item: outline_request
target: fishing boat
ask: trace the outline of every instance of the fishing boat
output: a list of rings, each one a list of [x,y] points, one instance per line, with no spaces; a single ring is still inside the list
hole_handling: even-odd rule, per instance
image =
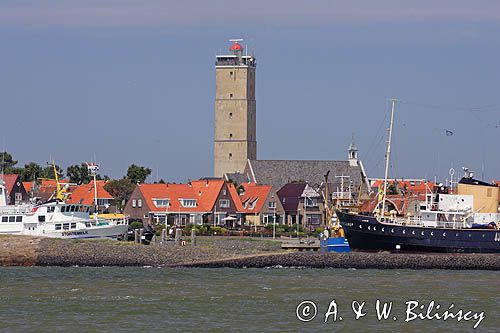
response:
[[[321,192],[323,196],[324,203],[327,223],[326,222],[326,227],[319,236],[320,240],[320,247],[323,251],[330,252],[350,252],[351,248],[350,249],[349,243],[345,236],[344,230],[340,224],[338,218],[335,217],[335,211],[333,207],[332,201],[329,194],[329,188],[328,177],[330,170],[325,175],[325,184],[324,191]],[[337,200],[337,205],[341,202]]]
[[[384,184],[379,195],[379,202],[374,212],[358,213],[337,210],[336,214],[352,249],[356,250],[410,252],[471,253],[500,253],[499,206],[499,189],[497,185],[475,179],[473,173],[464,167],[465,174],[455,186],[438,186],[427,193],[415,213],[404,216],[399,215],[387,199],[387,184],[394,115],[396,101],[392,99],[391,119],[387,144]]]
[[[65,199],[64,190],[61,188],[54,165],[54,171],[56,175],[56,180],[57,188],[55,198],[45,203],[39,204],[7,205],[7,192],[3,181],[0,176],[0,234],[26,235],[57,238],[111,238],[115,239],[126,235],[128,228],[128,219],[125,217],[117,219],[105,219],[101,218],[96,214],[90,218],[90,205],[74,204],[66,204]]]

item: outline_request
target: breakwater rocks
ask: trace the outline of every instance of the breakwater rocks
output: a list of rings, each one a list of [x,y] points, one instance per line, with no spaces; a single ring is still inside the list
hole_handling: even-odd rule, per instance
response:
[[[298,252],[288,253],[263,255],[241,258],[228,259],[210,262],[185,265],[192,267],[224,267],[241,268],[286,267],[327,268],[384,269],[438,269],[461,270],[500,270],[500,255],[492,254],[405,254],[383,253],[367,253],[361,252],[339,253]]]
[[[496,270],[500,270],[500,255],[490,254],[402,254],[353,252],[349,253],[290,252],[282,250],[278,241],[255,238],[227,237],[198,237],[197,246],[188,246],[176,247],[171,240],[165,245],[144,246],[128,242],[120,242],[105,240],[70,240],[39,238],[24,236],[0,236],[0,266],[144,266],[167,267],[231,267],[235,268],[290,267],[327,268],[341,268],[414,269]]]

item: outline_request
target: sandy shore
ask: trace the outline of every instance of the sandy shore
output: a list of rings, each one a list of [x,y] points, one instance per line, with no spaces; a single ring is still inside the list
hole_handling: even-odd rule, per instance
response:
[[[282,250],[278,241],[256,238],[226,237],[199,237],[197,246],[175,247],[172,241],[164,246],[148,246],[125,242],[118,242],[107,240],[68,240],[2,235],[0,239],[0,266],[147,266],[170,267],[269,267],[278,266],[287,267],[344,268],[419,269],[500,270],[500,255],[484,254],[402,254],[353,252],[345,254],[310,252],[292,252]]]

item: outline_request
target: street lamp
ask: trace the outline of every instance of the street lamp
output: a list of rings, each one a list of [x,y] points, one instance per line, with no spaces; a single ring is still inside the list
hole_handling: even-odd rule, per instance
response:
[[[273,225],[273,239],[275,239],[276,233],[276,205],[274,202],[274,208]]]

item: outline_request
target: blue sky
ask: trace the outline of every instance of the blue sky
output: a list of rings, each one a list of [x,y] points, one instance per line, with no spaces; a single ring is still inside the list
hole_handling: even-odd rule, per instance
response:
[[[388,115],[388,97],[401,99],[397,111],[391,176],[445,178],[451,165],[457,169],[465,165],[487,180],[500,177],[500,95],[500,2],[452,0],[432,1],[251,1],[110,1],[48,1],[0,1],[0,108],[2,116],[2,144],[22,163],[33,160],[43,164],[51,156],[64,166],[97,158],[103,174],[121,178],[129,164],[137,163],[154,169],[151,180],[183,181],[212,175],[212,151],[214,107],[214,55],[227,50],[229,38],[242,37],[257,58],[257,121],[258,157],[262,159],[344,159],[353,133],[369,176],[382,176],[385,128]],[[455,134],[446,137],[446,128]]]

